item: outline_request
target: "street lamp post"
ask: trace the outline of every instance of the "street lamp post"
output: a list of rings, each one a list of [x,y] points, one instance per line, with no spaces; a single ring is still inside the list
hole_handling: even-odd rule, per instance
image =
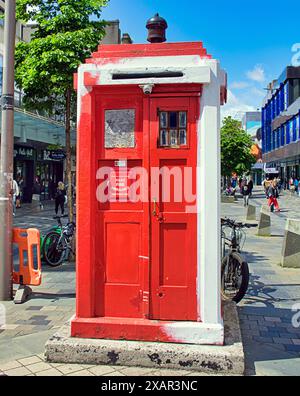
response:
[[[1,102],[2,110],[1,139],[0,174],[0,270],[0,300],[5,301],[12,299],[12,204],[13,168],[14,121],[14,63],[15,41],[16,19],[15,15],[16,7],[16,0],[10,0],[5,3],[4,36],[3,73],[2,98]]]

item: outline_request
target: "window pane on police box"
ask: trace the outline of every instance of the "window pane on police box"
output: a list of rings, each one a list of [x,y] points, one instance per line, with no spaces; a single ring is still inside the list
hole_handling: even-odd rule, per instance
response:
[[[180,135],[179,139],[180,141],[180,145],[186,145],[187,143],[186,134],[186,130],[184,129],[185,130],[180,130]]]
[[[167,128],[168,124],[168,113],[166,112],[161,112],[160,115],[160,127],[163,128]]]
[[[170,125],[169,124],[170,128],[177,128],[177,114],[179,113],[175,112],[171,112],[169,113]]]
[[[179,115],[179,126],[180,128],[184,128],[186,127],[187,119],[187,113],[185,112],[180,112]]]
[[[105,110],[105,148],[135,148],[135,135],[134,131],[135,127],[135,110],[131,109],[124,109],[120,110]]]
[[[170,145],[173,146],[177,146],[178,144],[177,134],[177,130],[171,130],[170,133]]]
[[[160,146],[167,146],[168,144],[168,132],[165,130],[161,130],[160,133]]]

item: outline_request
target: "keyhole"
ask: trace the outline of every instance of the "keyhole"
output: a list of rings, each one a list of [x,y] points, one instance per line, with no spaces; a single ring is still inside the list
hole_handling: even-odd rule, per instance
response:
[[[163,293],[161,292],[157,295],[161,298],[163,297]]]

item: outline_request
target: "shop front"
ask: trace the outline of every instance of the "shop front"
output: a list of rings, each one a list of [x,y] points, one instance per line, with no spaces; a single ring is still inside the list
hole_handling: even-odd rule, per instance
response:
[[[42,199],[53,199],[58,182],[64,180],[64,166],[65,152],[62,150],[53,150],[43,149],[38,152],[37,160],[35,168],[35,176],[43,186],[42,195]]]
[[[14,179],[19,183],[22,202],[26,203],[30,203],[32,199],[32,190],[34,179],[34,170],[36,155],[36,151],[33,147],[29,146],[21,145],[14,145]]]

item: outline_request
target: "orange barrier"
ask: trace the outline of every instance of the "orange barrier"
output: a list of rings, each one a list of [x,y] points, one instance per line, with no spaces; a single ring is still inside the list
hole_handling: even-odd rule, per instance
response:
[[[41,283],[41,265],[40,242],[40,234],[39,230],[31,228],[27,229],[13,228],[13,244],[18,246],[19,254],[19,271],[13,271],[13,281],[15,284],[26,285],[39,286]],[[37,268],[35,268],[35,263],[37,264]]]

